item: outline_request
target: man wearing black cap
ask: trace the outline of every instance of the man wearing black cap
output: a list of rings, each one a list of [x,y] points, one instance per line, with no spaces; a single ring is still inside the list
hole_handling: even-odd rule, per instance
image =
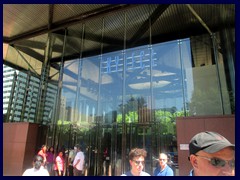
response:
[[[203,132],[196,134],[191,140],[189,146],[189,151],[190,153],[189,160],[193,168],[190,172],[189,176],[228,176],[235,175],[235,145],[230,143],[226,138],[219,134],[215,132]]]

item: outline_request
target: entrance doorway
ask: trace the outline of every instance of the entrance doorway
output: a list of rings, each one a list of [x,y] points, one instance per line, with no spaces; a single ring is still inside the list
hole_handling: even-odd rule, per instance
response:
[[[93,124],[84,131],[84,127],[74,127],[70,124],[58,127],[55,136],[55,147],[65,147],[66,152],[76,144],[80,144],[85,155],[85,176],[119,176],[130,169],[128,155],[132,148],[142,148],[146,149],[147,153],[145,171],[152,174],[157,162],[159,151],[168,153],[176,152],[170,147],[174,146],[173,135],[169,134],[165,134],[162,128],[162,124],[159,122],[151,122],[139,123],[135,122],[121,123],[113,122],[115,123],[97,123]]]

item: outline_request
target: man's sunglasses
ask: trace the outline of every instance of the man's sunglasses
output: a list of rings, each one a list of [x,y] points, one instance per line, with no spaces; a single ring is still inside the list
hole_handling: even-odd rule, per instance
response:
[[[167,159],[159,159],[159,161],[167,161]]]
[[[203,156],[197,155],[195,155],[195,156],[203,158],[207,160],[211,163],[212,166],[219,167],[224,167],[227,163],[230,167],[234,168],[235,166],[235,159],[231,160],[225,160],[218,158],[215,157],[211,158]]]
[[[141,163],[143,166],[145,163],[145,161],[143,161],[131,160],[134,161],[135,164],[138,165]]]

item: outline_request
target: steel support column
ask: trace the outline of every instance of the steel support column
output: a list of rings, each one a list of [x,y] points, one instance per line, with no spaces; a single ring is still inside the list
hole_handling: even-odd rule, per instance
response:
[[[42,123],[43,119],[43,115],[44,111],[47,89],[49,73],[50,73],[50,61],[52,54],[52,49],[55,39],[55,37],[51,34],[49,32],[44,55],[44,60],[42,64],[42,68],[41,73],[40,83],[38,97],[38,101],[36,111],[35,122],[38,123]]]

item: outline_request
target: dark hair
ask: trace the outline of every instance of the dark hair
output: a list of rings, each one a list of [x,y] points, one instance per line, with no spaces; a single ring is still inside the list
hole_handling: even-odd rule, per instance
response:
[[[43,160],[42,156],[38,155],[37,155],[36,156],[35,155],[33,160],[34,166],[34,168],[38,170],[38,168],[39,170],[43,162]]]
[[[52,154],[53,153],[54,155],[54,147],[52,146],[50,146],[47,151],[47,152],[51,152],[50,149],[53,148]]]
[[[133,160],[136,156],[137,157],[143,156],[145,159],[147,155],[147,151],[145,149],[135,148],[131,150],[129,154],[129,160]]]
[[[58,150],[58,154],[57,154],[58,156],[61,152],[62,153],[64,157],[65,153],[64,155],[65,151],[63,149],[59,149],[61,150]]]
[[[76,149],[80,149],[81,151],[81,146],[78,144],[77,144],[74,146],[78,148]]]

